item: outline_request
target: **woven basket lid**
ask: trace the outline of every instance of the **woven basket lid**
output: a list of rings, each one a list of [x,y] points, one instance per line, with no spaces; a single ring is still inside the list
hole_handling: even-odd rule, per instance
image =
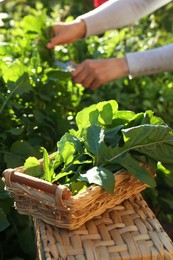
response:
[[[45,259],[74,260],[142,260],[157,259],[173,260],[173,244],[172,242],[140,194],[132,196],[127,200],[112,209],[108,210],[100,216],[93,219],[87,222],[80,228],[72,231],[60,228],[56,228],[51,225],[45,223],[41,220],[35,218],[35,231],[37,239],[38,259],[41,260]]]

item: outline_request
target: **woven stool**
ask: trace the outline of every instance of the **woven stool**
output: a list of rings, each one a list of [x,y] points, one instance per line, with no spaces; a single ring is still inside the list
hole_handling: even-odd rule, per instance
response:
[[[40,260],[58,259],[61,260],[116,260],[159,260],[163,259],[168,260],[173,260],[173,244],[172,242],[156,218],[151,210],[150,210],[140,194],[132,196],[127,200],[112,209],[108,210],[100,216],[86,222],[81,228],[71,231],[67,229],[57,228],[45,223],[41,220],[35,218],[35,231],[37,240],[38,258]]]

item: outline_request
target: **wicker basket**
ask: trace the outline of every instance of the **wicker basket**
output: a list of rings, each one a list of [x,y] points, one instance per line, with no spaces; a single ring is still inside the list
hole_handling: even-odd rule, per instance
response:
[[[73,260],[124,260],[173,260],[173,243],[163,229],[158,221],[141,196],[139,194],[133,196],[119,205],[116,206],[112,209],[108,210],[100,216],[93,219],[87,222],[78,230],[70,230],[54,227],[43,222],[41,220],[35,219],[35,233],[37,238],[38,260],[49,260],[53,259],[66,260],[64,259]]]
[[[36,218],[39,218],[47,223],[57,227],[66,228],[73,230],[78,228],[88,220],[103,213],[107,209],[112,208],[124,200],[129,198],[132,194],[136,194],[145,189],[147,185],[141,182],[125,171],[120,171],[115,174],[116,185],[113,196],[106,192],[100,187],[92,184],[88,189],[74,196],[70,196],[70,192],[65,186],[53,184],[46,181],[39,180],[38,178],[32,177],[23,173],[23,166],[15,169],[6,169],[3,174],[5,178],[6,187],[9,191],[12,197],[14,198],[16,207],[19,213],[26,215],[30,215]]]

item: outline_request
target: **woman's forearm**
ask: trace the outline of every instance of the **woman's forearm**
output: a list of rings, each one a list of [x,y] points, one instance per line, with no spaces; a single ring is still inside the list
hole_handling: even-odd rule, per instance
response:
[[[139,52],[127,53],[126,56],[127,64],[128,62],[129,74],[133,77],[137,76],[150,75],[157,74],[157,73],[173,71],[173,44],[168,44],[168,45],[150,50]]]
[[[141,18],[151,13],[170,2],[172,0],[110,0],[99,7],[85,14],[78,17],[78,18],[84,20],[86,27],[86,36],[99,34],[111,29],[121,28],[128,25],[132,24]]]

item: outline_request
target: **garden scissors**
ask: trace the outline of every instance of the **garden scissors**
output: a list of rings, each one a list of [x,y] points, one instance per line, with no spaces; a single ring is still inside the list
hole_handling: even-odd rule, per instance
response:
[[[57,60],[56,62],[55,60],[55,64],[58,68],[59,66],[63,71],[67,72],[71,72],[75,71],[76,67],[76,65],[69,61],[65,62],[62,62]]]

